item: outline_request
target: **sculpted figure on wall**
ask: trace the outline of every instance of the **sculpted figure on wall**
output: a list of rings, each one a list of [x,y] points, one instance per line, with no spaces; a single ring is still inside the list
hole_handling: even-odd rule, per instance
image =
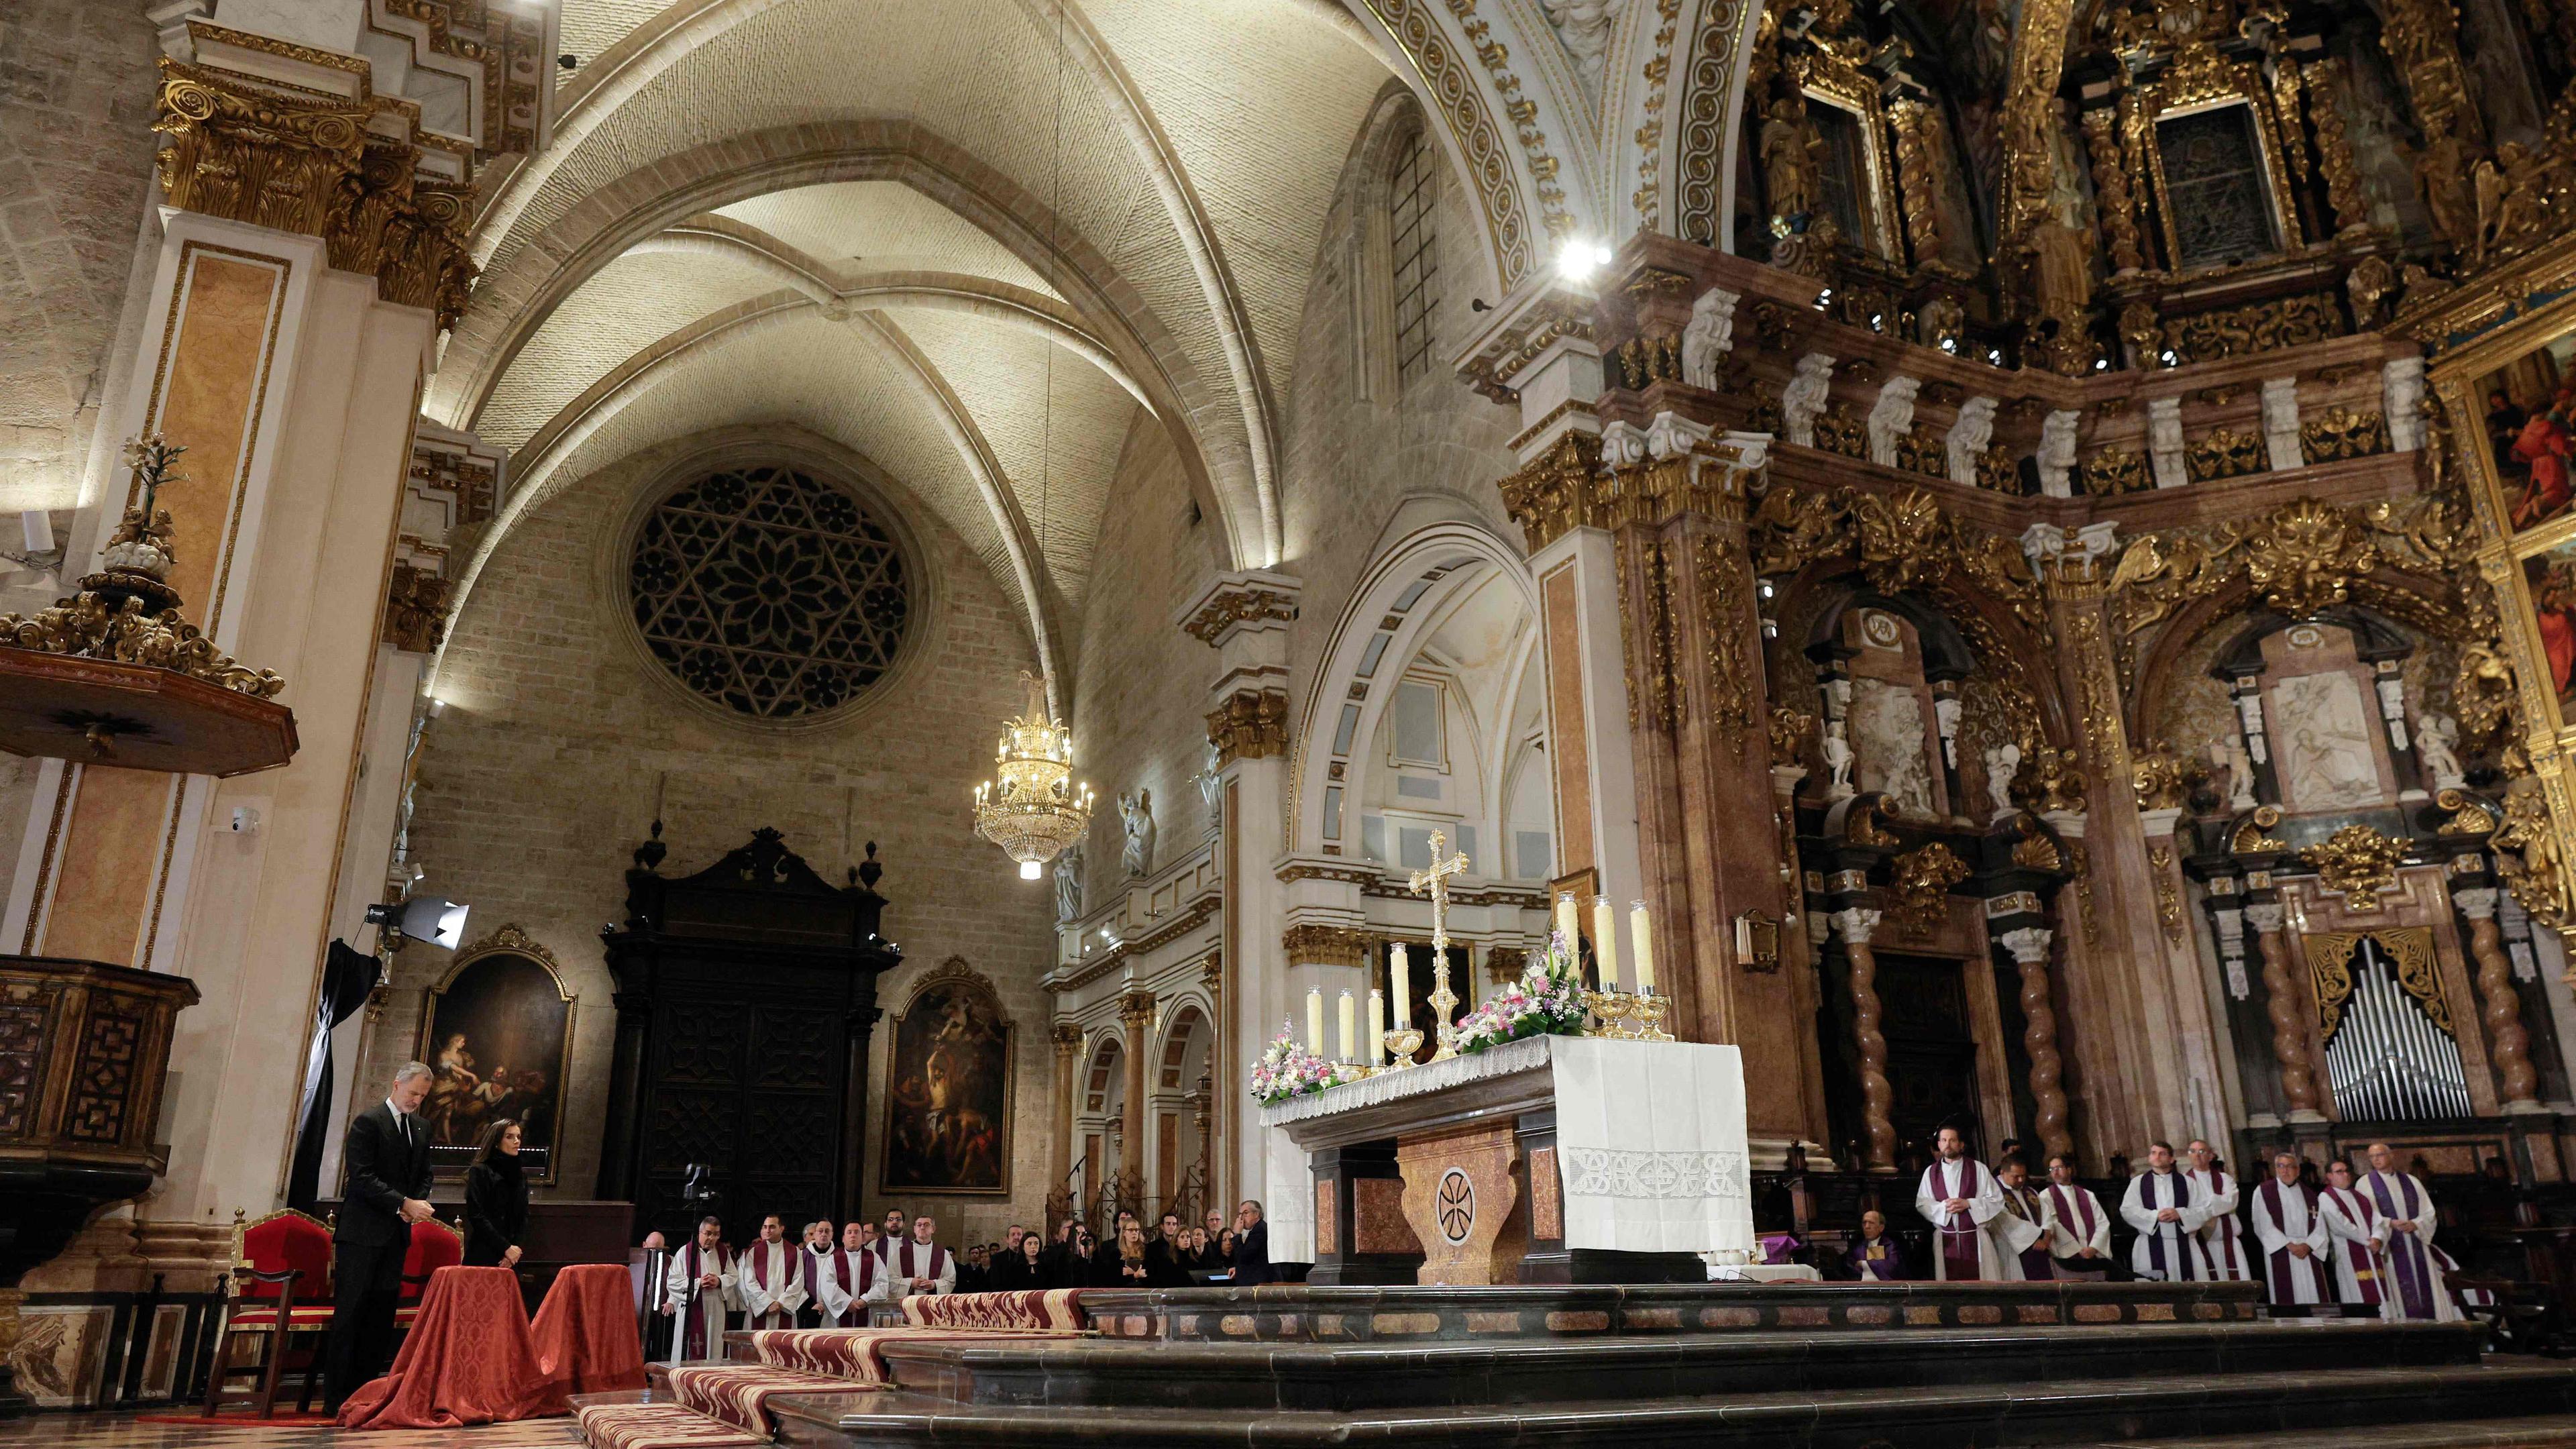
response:
[[[1884,792],[1897,813],[1921,817],[1934,814],[1933,790],[1920,706],[1913,694],[1875,679],[1855,679],[1851,724],[1859,788]]]
[[[1157,829],[1151,812],[1150,789],[1141,788],[1132,794],[1122,792],[1117,799],[1124,831],[1122,862],[1126,873],[1131,878],[1151,874]]]
[[[2384,795],[2373,750],[2371,723],[2358,686],[2347,673],[2332,672],[2282,677],[2272,685],[2276,717],[2286,723],[2278,741],[2291,806],[2300,810],[2335,809],[2382,803]]]

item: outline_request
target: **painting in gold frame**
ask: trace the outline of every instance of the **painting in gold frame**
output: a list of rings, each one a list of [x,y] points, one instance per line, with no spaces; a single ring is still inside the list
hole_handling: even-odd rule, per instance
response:
[[[430,1131],[432,1166],[441,1178],[462,1177],[484,1125],[502,1119],[520,1121],[529,1182],[552,1185],[559,1173],[563,1105],[569,1071],[576,1000],[551,952],[513,924],[458,950],[441,980],[424,997],[418,1058],[433,1067],[432,1089],[420,1112]]]
[[[2517,561],[2522,583],[2518,612],[2529,633],[2527,641],[2541,667],[2534,679],[2554,707],[2553,730],[2564,730],[2576,716],[2576,539],[2569,539],[2525,555]]]
[[[2519,535],[2570,515],[2576,487],[2571,487],[2571,469],[2576,463],[2576,359],[2576,324],[2564,324],[2477,375],[2470,392],[2479,427],[2474,435],[2497,491],[2499,514],[2511,532]]]

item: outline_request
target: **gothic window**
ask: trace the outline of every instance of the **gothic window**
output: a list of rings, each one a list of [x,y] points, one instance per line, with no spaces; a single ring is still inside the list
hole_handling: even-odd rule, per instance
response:
[[[759,721],[810,721],[856,701],[893,666],[917,608],[911,571],[892,534],[850,493],[791,467],[764,465],[724,471],[677,489],[650,511],[637,535],[627,572],[631,612],[647,649],[676,679],[701,697]]]
[[[2230,104],[2158,122],[2158,144],[2179,265],[2185,269],[2246,260],[2276,251],[2271,203],[2251,106]]]
[[[1397,146],[1389,177],[1388,194],[1396,364],[1399,387],[1430,371],[1432,338],[1431,315],[1438,301],[1436,239],[1433,211],[1437,193],[1436,160],[1426,133],[1418,129]]]

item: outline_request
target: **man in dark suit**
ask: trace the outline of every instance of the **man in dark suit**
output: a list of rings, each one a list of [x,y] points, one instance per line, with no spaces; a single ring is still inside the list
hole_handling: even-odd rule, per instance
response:
[[[1253,1286],[1275,1282],[1267,1249],[1267,1232],[1261,1205],[1257,1201],[1246,1200],[1239,1205],[1236,1221],[1237,1241],[1231,1284],[1235,1286]]]
[[[346,1131],[343,1153],[345,1192],[335,1230],[334,1307],[326,1361],[326,1404],[333,1416],[357,1388],[383,1372],[389,1362],[402,1274],[413,1224],[430,1220],[434,1211],[427,1201],[432,1179],[427,1125],[416,1117],[434,1076],[428,1066],[415,1060],[397,1069],[388,1097],[359,1114]]]

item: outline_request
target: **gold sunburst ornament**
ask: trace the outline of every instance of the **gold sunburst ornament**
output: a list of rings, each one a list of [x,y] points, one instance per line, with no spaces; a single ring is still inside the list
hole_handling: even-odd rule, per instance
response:
[[[975,786],[975,830],[1019,862],[1021,879],[1038,880],[1044,866],[1085,833],[1096,797],[1091,788],[1072,780],[1070,731],[1052,721],[1042,679],[1023,671],[1020,676],[1029,693],[1026,714],[1005,723],[997,753],[995,778]]]

